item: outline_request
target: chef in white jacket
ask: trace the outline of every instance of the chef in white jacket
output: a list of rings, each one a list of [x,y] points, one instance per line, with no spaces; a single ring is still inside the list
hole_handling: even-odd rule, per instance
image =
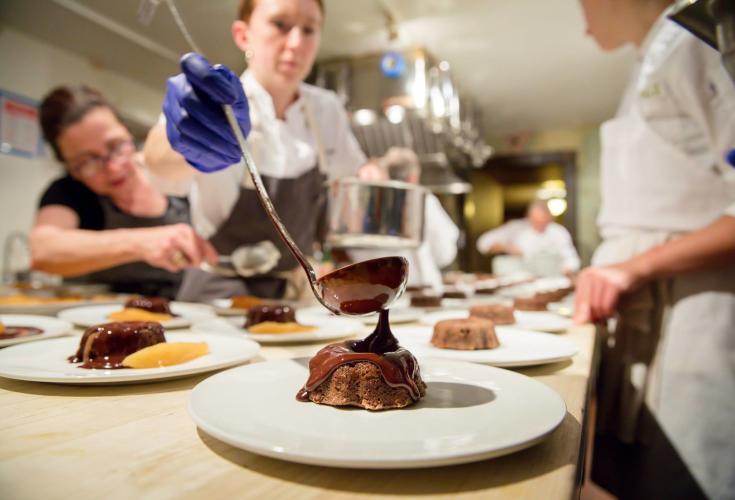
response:
[[[640,417],[644,399],[661,427],[706,495],[713,498],[735,498],[735,272],[735,248],[732,235],[735,230],[735,174],[724,158],[735,143],[735,87],[723,67],[718,53],[666,18],[668,1],[621,0],[617,2],[582,0],[589,32],[603,49],[611,50],[630,42],[638,47],[638,61],[615,118],[603,124],[601,167],[602,204],[598,220],[603,241],[593,257],[593,266],[582,272],[577,283],[576,321],[602,320],[616,313],[616,322],[600,399],[599,411],[624,440],[637,441],[641,436]]]
[[[441,269],[452,263],[456,257],[458,248],[459,230],[434,194],[428,193],[426,197],[424,217],[424,240],[418,248],[404,250],[388,249],[384,250],[368,249],[350,249],[350,257],[354,262],[383,256],[398,255],[405,257],[409,262],[408,286],[427,286],[440,295],[443,290]],[[375,162],[383,168],[388,179],[417,184],[420,177],[420,163],[415,153],[410,149],[393,147],[389,149],[385,156]]]
[[[478,251],[484,254],[495,253],[505,253],[522,258],[524,267],[535,274],[550,275],[568,274],[580,270],[580,260],[568,230],[563,226],[554,222],[546,201],[542,200],[535,200],[528,205],[526,219],[512,220],[495,229],[483,233],[478,239],[476,244]],[[494,272],[496,266],[494,260]]]

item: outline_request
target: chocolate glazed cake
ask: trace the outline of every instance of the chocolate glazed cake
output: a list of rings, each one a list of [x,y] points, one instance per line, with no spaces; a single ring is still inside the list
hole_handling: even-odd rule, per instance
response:
[[[248,310],[244,328],[248,328],[259,323],[266,322],[277,322],[281,323],[296,322],[295,311],[291,306],[285,305],[255,305]]]
[[[138,298],[133,298],[127,301],[124,306],[126,308],[133,308],[145,310],[154,313],[167,314],[173,316],[177,316],[171,312],[169,300],[161,297],[136,297]]]
[[[404,407],[414,403],[426,394],[426,385],[421,378],[418,362],[410,352],[400,346],[390,330],[388,319],[388,310],[382,310],[376,330],[363,340],[342,342],[329,345],[320,350],[309,362],[310,375],[306,383],[296,396],[298,400],[337,406],[353,406],[374,410],[379,410]]]
[[[76,354],[68,358],[69,362],[74,363],[82,362],[81,368],[112,369],[124,368],[122,362],[125,357],[146,347],[166,341],[164,334],[164,328],[157,322],[131,321],[127,322],[113,322],[91,327],[86,330],[82,337]]]

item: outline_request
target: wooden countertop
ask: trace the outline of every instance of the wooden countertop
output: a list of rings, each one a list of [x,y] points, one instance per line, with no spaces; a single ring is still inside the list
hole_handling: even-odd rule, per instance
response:
[[[352,470],[300,465],[263,457],[224,444],[198,430],[186,411],[190,390],[207,375],[159,383],[118,386],[68,386],[0,380],[0,490],[4,498],[62,499],[111,498],[131,499],[136,498],[286,498],[290,499],[423,496],[429,498],[573,498],[579,481],[584,418],[594,356],[595,334],[592,325],[573,327],[565,336],[578,344],[580,352],[570,361],[517,370],[555,389],[566,402],[568,413],[562,424],[545,442],[512,455],[470,464],[414,470]],[[263,347],[259,360],[311,355],[320,345],[290,347]]]

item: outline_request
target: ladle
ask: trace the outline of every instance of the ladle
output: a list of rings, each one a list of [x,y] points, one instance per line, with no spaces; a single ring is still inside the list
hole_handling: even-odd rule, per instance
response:
[[[387,308],[404,292],[408,276],[408,265],[406,259],[399,257],[385,257],[357,263],[338,269],[320,278],[294,241],[278,215],[266,190],[258,171],[247,149],[246,142],[231,106],[224,104],[222,108],[238,144],[248,172],[253,182],[259,201],[281,237],[307,275],[311,289],[318,301],[326,308],[335,314],[354,315],[365,315]],[[200,53],[175,6],[173,0],[166,1],[179,28],[193,50]]]
[[[389,307],[404,291],[408,276],[408,265],[406,259],[399,257],[385,257],[356,263],[336,270],[318,279],[315,271],[295,242],[279,217],[265,188],[261,178],[246,147],[245,139],[230,106],[224,105],[224,112],[237,141],[260,202],[271,221],[293,255],[306,273],[312,291],[319,302],[325,307],[336,314],[355,315],[369,314]]]

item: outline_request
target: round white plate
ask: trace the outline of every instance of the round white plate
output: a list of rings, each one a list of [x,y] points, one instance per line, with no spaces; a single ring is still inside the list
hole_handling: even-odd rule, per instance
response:
[[[552,312],[536,311],[519,311],[514,311],[515,323],[511,325],[507,325],[518,329],[557,333],[565,331],[572,326],[572,321],[568,318],[566,318]],[[419,319],[421,324],[433,327],[439,321],[450,319],[460,319],[469,317],[469,310],[464,310],[456,309],[438,311],[426,314]]]
[[[433,327],[422,326],[410,327],[394,327],[393,332],[398,339],[400,344],[411,351],[417,358],[421,359],[429,357],[488,364],[503,367],[517,367],[544,364],[560,361],[574,356],[578,351],[577,345],[567,339],[552,334],[523,330],[508,326],[496,326],[496,333],[501,346],[494,349],[468,350],[444,349],[433,346],[430,341],[433,333]]]
[[[359,321],[351,319],[337,317],[325,318],[320,320],[314,319],[302,319],[297,310],[297,320],[304,325],[316,326],[318,329],[302,332],[269,334],[261,333],[251,333],[243,327],[244,323],[244,317],[214,318],[195,323],[192,328],[195,331],[204,331],[244,336],[260,343],[272,343],[317,342],[353,336],[363,332],[363,324]]]
[[[308,377],[307,358],[258,363],[222,372],[202,381],[192,390],[188,411],[200,429],[226,443],[254,453],[284,460],[315,465],[357,468],[415,468],[473,462],[507,454],[532,446],[545,438],[561,423],[566,413],[565,402],[550,388],[524,375],[487,366],[439,360],[427,360],[421,363],[422,376],[427,385],[427,395],[414,405],[403,409],[373,412],[360,409],[344,409],[295,400],[295,396]]]
[[[168,342],[208,342],[209,354],[181,364],[166,367],[145,369],[118,369],[112,370],[79,368],[79,364],[68,363],[67,358],[75,353],[79,345],[80,338],[76,336],[14,346],[0,351],[0,377],[29,381],[66,384],[106,384],[144,382],[181,377],[230,367],[247,361],[256,356],[260,348],[259,344],[244,338],[234,338],[213,333],[179,331],[165,333]]]
[[[111,297],[107,299],[55,301],[57,302],[37,303],[0,304],[0,314],[17,314],[40,315],[56,315],[61,311],[70,308],[80,307],[89,305],[122,304],[129,298],[126,296],[119,297]]]
[[[41,334],[16,338],[4,338],[0,335],[0,347],[4,347],[22,343],[58,337],[70,333],[73,329],[73,325],[66,321],[51,317],[28,315],[0,315],[0,321],[6,326],[28,326],[38,328],[44,331]]]
[[[121,305],[94,305],[89,306],[66,309],[58,313],[58,317],[71,322],[77,326],[85,328],[112,321],[107,316],[111,313],[119,311],[123,309]],[[210,306],[202,304],[179,302],[170,302],[170,308],[172,312],[178,316],[168,320],[160,322],[166,329],[177,328],[185,328],[190,326],[193,322],[215,317],[215,313]]]
[[[391,307],[389,316],[391,324],[407,323],[419,320],[425,312],[421,309],[410,307]],[[312,306],[314,307],[299,308],[296,315],[301,318],[304,322],[313,321],[323,322],[326,318],[339,318],[321,306]],[[367,325],[375,325],[378,321],[379,314],[375,313],[368,316],[354,317],[358,320]]]

